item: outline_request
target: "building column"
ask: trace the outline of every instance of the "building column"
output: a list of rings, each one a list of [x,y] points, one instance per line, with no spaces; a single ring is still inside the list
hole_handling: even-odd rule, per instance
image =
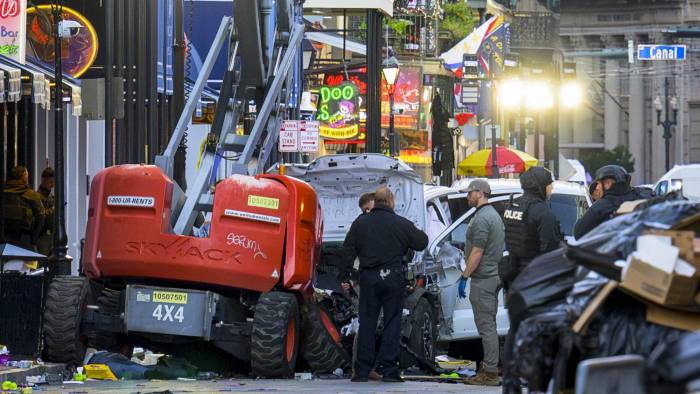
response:
[[[573,111],[571,116],[572,126],[572,130],[571,143],[587,143],[596,142],[596,138],[593,131],[593,114],[587,105]],[[577,70],[577,77],[583,83],[584,97],[584,102],[591,104],[590,95],[591,86],[596,83],[588,76],[601,74],[598,68],[599,62],[592,60],[595,58],[585,57],[579,57],[574,59]],[[590,50],[589,40],[598,40],[594,37],[581,35],[576,36],[570,36],[569,39],[572,51],[585,51]]]
[[[619,64],[617,59],[605,59],[605,88],[606,90],[604,104],[604,115],[605,149],[611,149],[619,145],[620,141],[620,126],[621,110],[618,104],[619,103],[620,85],[618,74],[619,74]]]
[[[645,111],[645,94],[643,74],[643,68],[641,62],[638,60],[630,66],[629,83],[629,128],[628,148],[635,160],[635,170],[632,174],[632,183],[635,185],[642,184],[652,181],[645,179],[644,163],[647,159],[645,156],[645,138],[646,134],[645,125],[646,116]],[[628,37],[628,39],[632,39],[636,42],[635,37]]]

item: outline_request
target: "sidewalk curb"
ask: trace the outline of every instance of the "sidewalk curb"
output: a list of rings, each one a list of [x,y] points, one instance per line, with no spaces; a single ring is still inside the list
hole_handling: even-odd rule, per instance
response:
[[[11,381],[21,385],[26,384],[26,377],[31,376],[41,375],[45,373],[60,373],[66,368],[65,364],[55,364],[47,363],[44,365],[39,365],[26,369],[20,368],[12,369],[0,372],[0,382],[7,381]]]

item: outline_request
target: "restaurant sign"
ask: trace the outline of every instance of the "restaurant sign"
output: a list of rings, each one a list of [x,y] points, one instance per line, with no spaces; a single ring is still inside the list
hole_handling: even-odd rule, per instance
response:
[[[335,86],[322,86],[319,91],[320,96],[318,110],[316,118],[320,123],[320,136],[323,138],[340,140],[353,139],[357,137],[359,133],[359,92],[358,88],[354,83],[347,81]]]
[[[26,41],[26,0],[0,0],[0,54],[11,58],[21,63],[25,63]]]

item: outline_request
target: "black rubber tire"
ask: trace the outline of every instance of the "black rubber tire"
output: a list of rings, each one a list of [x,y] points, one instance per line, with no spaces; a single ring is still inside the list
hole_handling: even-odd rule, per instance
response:
[[[88,342],[89,346],[97,350],[105,350],[116,353],[120,353],[129,358],[133,355],[133,346],[127,343],[125,335],[109,332],[94,332],[88,334]],[[117,316],[122,313],[122,305],[121,301],[122,291],[107,288],[103,288],[98,297],[96,303],[101,313]]]
[[[412,312],[410,323],[412,325],[411,334],[408,340],[407,344],[410,349],[417,354],[422,356],[425,360],[430,361],[434,360],[435,346],[437,331],[433,314],[433,309],[427,299],[421,298]],[[402,348],[400,355],[399,364],[401,369],[405,369],[418,364],[416,358]]]
[[[348,367],[350,362],[350,358],[346,351],[343,349],[342,342],[336,342],[326,326],[324,325],[321,314],[325,314],[331,324],[333,324],[331,316],[317,304],[309,302],[306,306],[306,312],[303,319],[301,353],[303,358],[309,365],[312,371],[317,374],[333,373],[338,368],[344,369]],[[332,329],[336,329],[336,334],[340,337],[340,332],[335,325]]]
[[[255,376],[266,378],[287,378],[293,376],[299,351],[300,323],[300,316],[298,303],[296,297],[292,294],[272,291],[261,295],[256,305],[251,336],[251,369]],[[287,354],[288,332],[290,324],[294,324],[293,331],[294,335],[293,342],[293,350],[290,358]]]
[[[90,286],[88,278],[72,276],[56,276],[51,283],[47,295],[44,314],[43,331],[45,354],[48,361],[66,363],[70,365],[82,365],[85,355],[87,339],[82,335],[80,327],[84,311],[90,299]]]

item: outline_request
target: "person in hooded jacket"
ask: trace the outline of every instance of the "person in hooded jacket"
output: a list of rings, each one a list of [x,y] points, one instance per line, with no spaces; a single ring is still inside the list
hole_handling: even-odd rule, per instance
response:
[[[507,206],[503,214],[506,236],[506,248],[509,255],[502,260],[499,269],[499,275],[507,290],[510,285],[534,258],[559,248],[562,238],[558,220],[547,203],[553,191],[553,181],[551,172],[541,167],[534,167],[521,174],[520,181],[524,194],[519,200],[513,202]],[[510,315],[510,326],[504,347],[503,360],[503,393],[521,393],[520,384],[518,379],[514,376],[509,365],[512,358],[515,335],[519,326],[519,317]]]
[[[603,197],[594,203],[576,223],[574,227],[574,237],[578,240],[602,223],[614,217],[615,213],[622,204],[627,201],[633,201],[652,197],[650,192],[630,187],[630,177],[626,170],[622,167],[617,165],[607,165],[599,169],[596,173],[596,181],[602,185],[604,192]]]
[[[36,251],[36,241],[45,223],[45,212],[41,195],[29,187],[29,172],[24,166],[16,166],[10,171],[5,184],[3,207],[5,237],[7,242],[31,251]]]
[[[562,239],[559,223],[556,217],[547,202],[552,193],[553,187],[552,173],[543,167],[534,167],[521,174],[520,181],[524,194],[520,199],[511,203],[504,212],[503,217],[506,230],[506,247],[510,256],[502,262],[499,275],[506,286],[515,279],[525,266],[536,257],[558,248]]]

